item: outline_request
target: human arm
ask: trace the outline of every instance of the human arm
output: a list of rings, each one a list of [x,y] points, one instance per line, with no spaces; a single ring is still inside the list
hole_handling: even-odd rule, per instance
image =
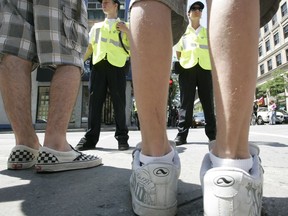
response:
[[[88,47],[84,56],[84,59],[83,60],[85,61],[92,55],[93,51],[92,45],[89,43]]]
[[[118,22],[116,25],[116,29],[119,31],[121,38],[120,40],[122,40],[122,46],[124,46],[126,50],[127,50],[129,54],[127,55],[130,55],[130,45],[128,36],[130,33],[129,26],[128,28],[129,24],[128,23],[122,22]]]
[[[179,61],[181,57],[181,52],[177,51],[176,52],[176,56]]]

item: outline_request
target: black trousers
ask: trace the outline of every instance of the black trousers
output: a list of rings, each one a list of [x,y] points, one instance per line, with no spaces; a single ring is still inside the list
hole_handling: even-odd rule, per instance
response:
[[[189,69],[184,69],[179,75],[180,98],[181,104],[179,111],[178,136],[182,138],[182,139],[186,139],[188,135],[189,129],[192,125],[193,112],[196,89],[197,86],[198,91],[198,95],[203,108],[204,115],[206,123],[205,128],[205,132],[209,140],[215,140],[216,136],[216,122],[214,108],[213,88],[212,79],[212,75],[210,70],[205,70],[197,64],[197,65]]]
[[[126,114],[125,110],[126,104],[126,76],[125,71],[121,68],[111,65],[107,60],[103,60],[96,64],[92,66],[89,82],[90,93],[89,100],[88,129],[85,135],[86,139],[90,139],[93,143],[97,144],[100,135],[101,125],[101,117],[103,105],[106,98],[107,90],[109,88],[113,105],[116,125],[115,138],[119,141],[127,141],[129,137],[128,134],[128,129],[126,123]]]

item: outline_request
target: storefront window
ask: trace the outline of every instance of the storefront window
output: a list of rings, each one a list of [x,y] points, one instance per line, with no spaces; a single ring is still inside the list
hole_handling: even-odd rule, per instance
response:
[[[82,93],[82,106],[81,117],[81,121],[82,123],[86,123],[88,120],[88,114],[89,106],[88,108],[89,102],[89,91],[88,86],[83,86]]]
[[[46,123],[47,121],[48,116],[49,100],[49,94],[50,86],[39,86],[38,89],[38,93],[37,110],[36,119],[36,123]],[[75,116],[74,109],[71,117],[70,122],[70,123],[74,123],[75,121]]]
[[[45,87],[43,86],[38,88],[38,105],[37,110],[36,123],[46,123],[48,115],[49,99],[49,88],[51,88],[47,86]]]

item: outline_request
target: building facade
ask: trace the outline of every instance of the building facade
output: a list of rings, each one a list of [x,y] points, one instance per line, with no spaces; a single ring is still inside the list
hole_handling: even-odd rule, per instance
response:
[[[278,71],[287,75],[284,79],[287,84],[288,60],[288,0],[282,0],[280,3],[279,8],[277,12],[269,22],[260,29],[259,36],[259,52],[258,65],[257,84],[257,88],[264,84],[269,80],[273,79],[273,73]],[[287,110],[288,106],[288,92],[287,87],[280,94],[285,97],[278,102],[281,107]],[[268,91],[264,96],[267,105],[270,98]]]

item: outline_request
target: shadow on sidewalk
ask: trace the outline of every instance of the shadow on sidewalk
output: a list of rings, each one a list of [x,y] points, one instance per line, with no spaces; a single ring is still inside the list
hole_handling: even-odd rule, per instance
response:
[[[0,178],[11,178],[10,187],[0,188],[0,204],[7,203],[6,207],[0,211],[0,215],[8,215],[47,216],[55,215],[70,216],[134,216],[131,205],[131,198],[129,188],[129,179],[131,174],[131,170],[105,166],[88,169],[46,174],[38,174],[33,170],[18,170],[20,171],[6,170],[0,171]],[[185,216],[190,212],[197,212],[192,215],[203,215],[202,210],[202,194],[199,185],[191,184],[179,180],[178,201],[178,216]],[[19,209],[14,207],[20,205]],[[11,202],[19,202],[19,204]]]

